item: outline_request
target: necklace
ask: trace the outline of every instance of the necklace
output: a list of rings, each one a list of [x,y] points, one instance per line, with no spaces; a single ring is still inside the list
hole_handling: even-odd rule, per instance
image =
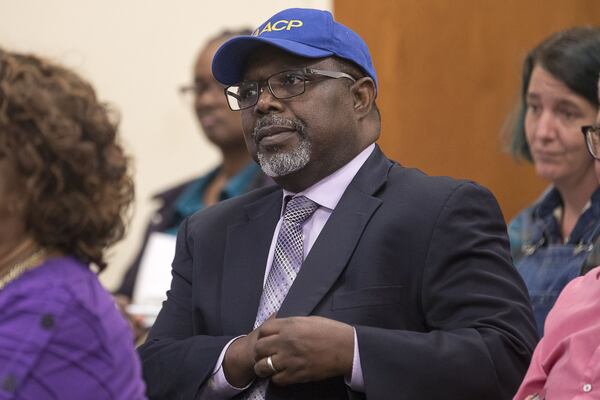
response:
[[[24,260],[16,264],[12,265],[4,275],[5,276],[0,277],[0,291],[9,283],[16,279],[20,276],[27,271],[32,269],[40,265],[43,260],[45,256],[45,249],[39,249],[33,253],[28,257]]]

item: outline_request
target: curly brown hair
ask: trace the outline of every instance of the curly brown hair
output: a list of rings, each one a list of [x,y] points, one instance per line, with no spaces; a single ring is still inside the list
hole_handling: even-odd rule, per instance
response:
[[[94,264],[102,271],[106,265],[104,257],[106,248],[123,237],[134,192],[128,158],[117,140],[117,122],[106,105],[99,102],[92,86],[73,72],[36,56],[0,50],[0,157],[5,157],[14,167],[18,175],[19,191],[26,229],[41,246],[73,256],[87,264]]]

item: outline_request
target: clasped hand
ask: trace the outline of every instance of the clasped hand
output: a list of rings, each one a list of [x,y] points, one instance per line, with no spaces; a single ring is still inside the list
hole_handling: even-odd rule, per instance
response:
[[[256,377],[270,378],[273,383],[280,385],[287,385],[321,380],[335,376],[350,376],[352,369],[354,342],[354,331],[350,325],[333,320],[315,316],[308,317],[270,318],[248,335],[233,342],[225,356],[224,366],[227,379],[234,386],[243,387]],[[271,356],[271,366],[267,361]]]

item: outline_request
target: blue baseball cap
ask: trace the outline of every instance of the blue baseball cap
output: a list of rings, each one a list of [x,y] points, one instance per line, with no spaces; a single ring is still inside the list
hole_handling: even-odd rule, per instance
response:
[[[350,61],[362,69],[366,74],[372,78],[377,90],[377,80],[375,71],[367,45],[355,32],[334,20],[331,12],[312,9],[290,8],[277,13],[262,24],[250,35],[239,36],[229,39],[217,50],[212,63],[212,71],[215,78],[220,82],[227,85],[235,84],[241,81],[248,56],[258,47],[265,44],[270,45],[299,56],[310,58],[320,58],[334,56]]]

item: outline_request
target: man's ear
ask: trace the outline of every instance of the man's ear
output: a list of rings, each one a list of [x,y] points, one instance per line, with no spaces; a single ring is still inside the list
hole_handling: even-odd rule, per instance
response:
[[[374,81],[369,77],[362,77],[355,82],[351,87],[351,91],[353,95],[354,105],[354,110],[360,120],[371,112],[375,98],[376,91]]]

